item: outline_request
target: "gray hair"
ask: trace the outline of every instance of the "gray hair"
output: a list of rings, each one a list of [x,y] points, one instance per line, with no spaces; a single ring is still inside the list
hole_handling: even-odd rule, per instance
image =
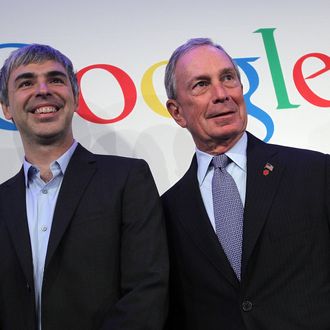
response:
[[[166,92],[169,99],[176,99],[176,86],[175,71],[176,65],[178,61],[184,54],[193,49],[202,46],[211,46],[220,50],[226,54],[231,61],[237,74],[240,82],[241,80],[240,73],[238,68],[236,64],[229,54],[224,50],[222,46],[214,43],[211,39],[207,38],[192,38],[182,45],[177,48],[173,53],[170,58],[165,70],[165,80],[164,78]]]
[[[77,100],[79,93],[79,87],[76,75],[73,68],[73,65],[70,59],[57,50],[47,45],[35,44],[31,44],[17,49],[11,53],[9,57],[5,61],[3,66],[0,71],[0,102],[8,106],[9,105],[8,94],[8,83],[10,75],[15,69],[22,65],[27,65],[31,63],[42,63],[46,61],[51,60],[60,63],[65,69],[68,75],[72,88],[74,96]]]

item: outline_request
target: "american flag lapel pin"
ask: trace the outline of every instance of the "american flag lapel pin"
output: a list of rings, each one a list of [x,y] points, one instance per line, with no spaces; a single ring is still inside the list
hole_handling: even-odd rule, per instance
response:
[[[263,175],[265,176],[269,175],[269,173],[273,171],[274,167],[272,164],[268,163],[266,163],[263,170]]]

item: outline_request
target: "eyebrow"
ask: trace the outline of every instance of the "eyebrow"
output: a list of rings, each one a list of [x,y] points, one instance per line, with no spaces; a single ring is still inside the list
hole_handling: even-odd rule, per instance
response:
[[[15,83],[20,80],[25,79],[31,79],[36,77],[36,74],[35,74],[31,72],[26,72],[17,76],[14,81]],[[61,77],[66,78],[67,76],[64,72],[56,70],[52,71],[50,71],[45,74],[45,76],[49,78],[50,77],[56,77],[60,76]]]
[[[202,75],[195,76],[187,82],[188,87],[196,81],[203,80],[210,80],[210,76],[207,74],[200,74]],[[227,68],[223,68],[219,73],[219,76],[224,75],[222,74],[235,73],[237,75],[236,71],[234,67],[225,67]]]
[[[228,68],[224,68],[226,69],[222,70],[221,74],[233,73],[237,74],[237,73],[234,67],[230,67]]]

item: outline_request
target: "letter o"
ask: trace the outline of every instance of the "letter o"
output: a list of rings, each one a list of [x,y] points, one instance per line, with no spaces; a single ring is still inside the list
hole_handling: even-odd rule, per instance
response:
[[[145,73],[142,78],[141,85],[141,89],[144,100],[149,107],[155,112],[160,115],[166,117],[170,117],[170,115],[167,110],[160,101],[158,97],[154,88],[152,78],[154,73],[157,68],[163,65],[166,65],[168,61],[163,61],[156,63],[149,68]]]
[[[114,66],[105,64],[97,64],[89,66],[82,69],[77,72],[77,77],[79,86],[80,86],[83,75],[87,72],[94,69],[101,69],[105,70],[113,75],[118,82],[122,90],[124,98],[124,108],[120,115],[114,118],[110,119],[106,119],[96,116],[89,108],[85,101],[81,92],[79,96],[79,107],[77,113],[83,118],[91,122],[102,124],[107,124],[116,122],[120,121],[129,115],[132,111],[136,103],[137,96],[137,92],[134,83],[127,73],[120,69]]]

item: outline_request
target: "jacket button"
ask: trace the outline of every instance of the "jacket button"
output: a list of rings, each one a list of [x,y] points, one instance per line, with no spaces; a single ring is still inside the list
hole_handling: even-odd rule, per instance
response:
[[[242,306],[242,308],[244,312],[248,312],[252,310],[253,306],[252,302],[248,300],[244,300],[246,301],[243,301]]]
[[[26,288],[28,292],[31,292],[31,287],[28,282],[27,284],[26,282]]]

